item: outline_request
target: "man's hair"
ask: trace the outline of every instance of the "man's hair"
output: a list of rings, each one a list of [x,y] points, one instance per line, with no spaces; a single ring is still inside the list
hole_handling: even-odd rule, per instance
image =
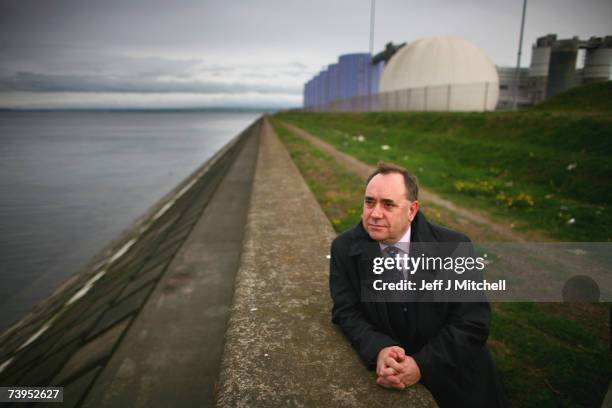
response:
[[[367,178],[366,187],[372,179],[374,177],[379,174],[383,174],[384,175],[392,173],[397,173],[403,175],[404,183],[406,188],[407,196],[408,200],[412,201],[416,201],[418,198],[418,182],[416,176],[412,175],[409,171],[402,167],[391,163],[386,163],[382,161],[379,161],[376,168],[372,174]]]

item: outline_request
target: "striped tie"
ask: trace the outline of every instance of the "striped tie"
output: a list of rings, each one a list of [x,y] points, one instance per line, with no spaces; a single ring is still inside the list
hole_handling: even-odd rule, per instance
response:
[[[395,260],[396,256],[398,255],[400,251],[397,247],[393,246],[388,246],[388,247],[384,249],[387,254],[387,256]],[[395,281],[399,281],[403,279],[404,279],[403,272],[395,267],[394,268],[391,272],[392,272],[391,279]]]

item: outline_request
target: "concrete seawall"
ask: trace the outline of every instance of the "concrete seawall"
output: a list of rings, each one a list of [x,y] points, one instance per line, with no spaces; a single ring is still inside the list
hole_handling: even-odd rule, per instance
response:
[[[330,323],[330,302],[327,280],[329,244],[336,234],[266,118],[256,121],[155,206],[119,238],[33,310],[31,314],[0,337],[0,386],[64,386],[64,406],[106,407],[233,406],[386,406],[400,404],[435,406],[426,388],[418,385],[400,393],[377,387],[373,373],[367,371],[338,329]]]
[[[0,339],[0,385],[42,386],[47,385],[64,385],[64,406],[78,406],[104,377],[120,347],[129,342],[133,324],[141,321],[142,311],[151,306],[152,297],[160,287],[159,283],[168,275],[176,256],[202,217],[202,212],[217,195],[220,184],[227,181],[230,167],[238,162],[237,157],[251,151],[251,168],[254,164],[260,122],[257,121],[233,140],[157,204],[86,267],[71,277],[47,299],[36,307],[28,316],[4,333]],[[245,185],[247,189],[241,188],[247,199],[241,210],[246,215],[251,179],[247,179]],[[238,259],[241,237],[232,240],[239,249],[232,258]],[[222,347],[222,336],[226,326],[223,321],[218,347]],[[229,277],[230,291],[227,297],[231,298],[234,277]],[[183,286],[190,286],[192,281],[183,278]],[[157,323],[164,326],[171,322],[160,319]],[[243,226],[238,219],[236,224],[241,234]],[[126,395],[135,395],[137,390],[129,390]],[[251,171],[246,169],[240,173],[250,175]],[[188,312],[180,309],[177,314]]]
[[[376,385],[374,373],[368,372],[339,330],[330,321],[331,303],[328,286],[329,246],[336,233],[267,120],[263,126],[261,141],[246,229],[241,264],[237,279],[231,318],[228,329],[220,379],[219,407],[279,407],[294,406],[317,407],[385,407],[406,404],[417,407],[434,406],[433,398],[424,387],[418,385],[401,392],[387,390]]]

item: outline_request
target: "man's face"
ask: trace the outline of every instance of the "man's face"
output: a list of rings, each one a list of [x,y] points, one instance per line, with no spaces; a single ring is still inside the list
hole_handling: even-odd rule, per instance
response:
[[[407,231],[419,208],[418,201],[408,201],[407,193],[402,174],[396,173],[388,174],[377,174],[367,185],[365,194],[362,221],[364,227],[372,239],[390,244],[398,242]]]

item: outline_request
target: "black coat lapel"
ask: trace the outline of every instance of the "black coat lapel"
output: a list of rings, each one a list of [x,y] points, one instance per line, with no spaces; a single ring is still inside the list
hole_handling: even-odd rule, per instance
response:
[[[360,222],[353,231],[353,242],[349,250],[349,255],[354,259],[358,269],[358,277],[360,281],[372,279],[372,262],[373,258],[383,256],[378,242],[371,238]],[[380,323],[382,331],[389,333],[394,333],[390,323],[387,307],[384,302],[366,302],[362,303],[367,315],[373,315],[378,317],[372,320]]]

